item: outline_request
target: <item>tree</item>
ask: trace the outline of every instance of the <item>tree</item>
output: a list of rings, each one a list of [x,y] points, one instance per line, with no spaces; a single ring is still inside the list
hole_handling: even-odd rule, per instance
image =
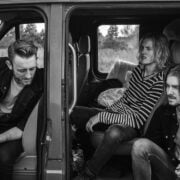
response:
[[[107,38],[113,40],[111,39],[116,39],[118,36],[118,26],[116,25],[111,25],[108,30],[107,37]]]
[[[116,50],[118,50],[119,46],[118,35],[118,26],[116,25],[111,25],[108,30],[108,32],[106,36],[102,47],[104,48],[108,48]]]
[[[22,33],[22,37],[20,38],[25,39],[35,42],[34,43],[39,46],[43,46],[44,45],[44,41],[45,31],[43,30],[39,33],[38,31],[37,33],[36,25],[34,24],[27,24]]]
[[[27,24],[24,30],[24,34],[25,33],[30,36],[32,36],[36,35],[37,31],[36,26],[35,24]]]

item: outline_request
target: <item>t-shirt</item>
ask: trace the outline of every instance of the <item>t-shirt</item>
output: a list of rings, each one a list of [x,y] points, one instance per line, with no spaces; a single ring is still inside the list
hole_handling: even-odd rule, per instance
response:
[[[0,114],[9,113],[11,113],[12,110],[15,102],[19,94],[23,88],[23,87],[18,85],[14,79],[15,78],[12,78],[10,87],[8,92],[5,98],[0,104]]]

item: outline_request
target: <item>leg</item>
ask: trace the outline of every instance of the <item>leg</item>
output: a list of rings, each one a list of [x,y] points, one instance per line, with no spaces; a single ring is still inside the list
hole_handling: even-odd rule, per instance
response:
[[[89,136],[89,134],[85,129],[86,124],[89,119],[93,116],[99,112],[100,112],[100,109],[95,108],[91,108],[79,106],[76,106],[73,110],[73,111],[70,118],[71,118],[71,123],[78,129],[74,132],[76,139],[77,137],[76,142],[77,140],[80,145],[81,144],[83,149],[84,149],[85,154],[85,158],[87,158],[91,155],[92,151],[92,147],[90,143]],[[75,143],[76,144],[77,142]]]
[[[119,125],[111,125],[105,132],[104,138],[103,139],[99,146],[97,148],[91,160],[87,162],[87,167],[92,173],[97,175],[101,169],[107,162],[112,156],[116,150],[117,146],[124,141],[127,141],[132,139],[136,137],[137,135],[137,131],[134,129],[130,127],[123,127]]]
[[[20,139],[21,140],[16,140],[7,142],[0,144],[0,179],[3,180],[11,180],[12,178],[13,166],[16,160],[23,151],[22,144],[22,140]]]
[[[152,176],[152,171],[153,169],[153,173],[160,179],[167,180],[175,180],[175,176],[176,178],[174,171],[175,167],[172,165],[170,160],[168,156],[164,151],[164,150],[157,145],[151,141],[147,139],[138,139],[138,140],[134,142],[132,150],[132,159],[133,175],[135,180],[151,180]]]

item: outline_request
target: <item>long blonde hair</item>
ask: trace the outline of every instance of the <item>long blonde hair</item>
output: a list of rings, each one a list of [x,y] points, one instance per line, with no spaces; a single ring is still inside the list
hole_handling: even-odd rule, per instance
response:
[[[147,34],[146,34],[142,37],[140,41],[139,52],[141,51],[142,44],[145,39],[149,39],[153,42],[153,46],[155,58],[156,62],[157,60],[158,68],[161,69],[165,68],[169,60],[170,56],[169,44],[167,39],[163,34],[149,33]]]

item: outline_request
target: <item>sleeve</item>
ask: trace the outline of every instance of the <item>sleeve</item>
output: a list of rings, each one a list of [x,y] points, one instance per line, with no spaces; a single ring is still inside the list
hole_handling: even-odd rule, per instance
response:
[[[33,97],[31,101],[27,104],[27,106],[22,114],[17,118],[19,119],[17,124],[16,127],[17,127],[23,131],[25,127],[27,121],[30,115],[37,103],[41,96],[41,93],[37,94],[35,94],[37,95]]]
[[[99,118],[100,122],[107,124],[119,124],[123,125],[128,126],[139,129],[143,126],[158,100],[163,92],[164,88],[164,84],[163,81],[157,81],[159,82],[155,83],[154,84],[150,90],[149,89],[148,95],[140,107],[138,111],[130,111],[126,113],[122,113],[118,112],[119,113],[109,112],[103,112],[99,113]],[[122,103],[117,103],[121,101],[119,100],[116,104],[117,108],[121,109],[121,108],[123,109],[124,104]]]

